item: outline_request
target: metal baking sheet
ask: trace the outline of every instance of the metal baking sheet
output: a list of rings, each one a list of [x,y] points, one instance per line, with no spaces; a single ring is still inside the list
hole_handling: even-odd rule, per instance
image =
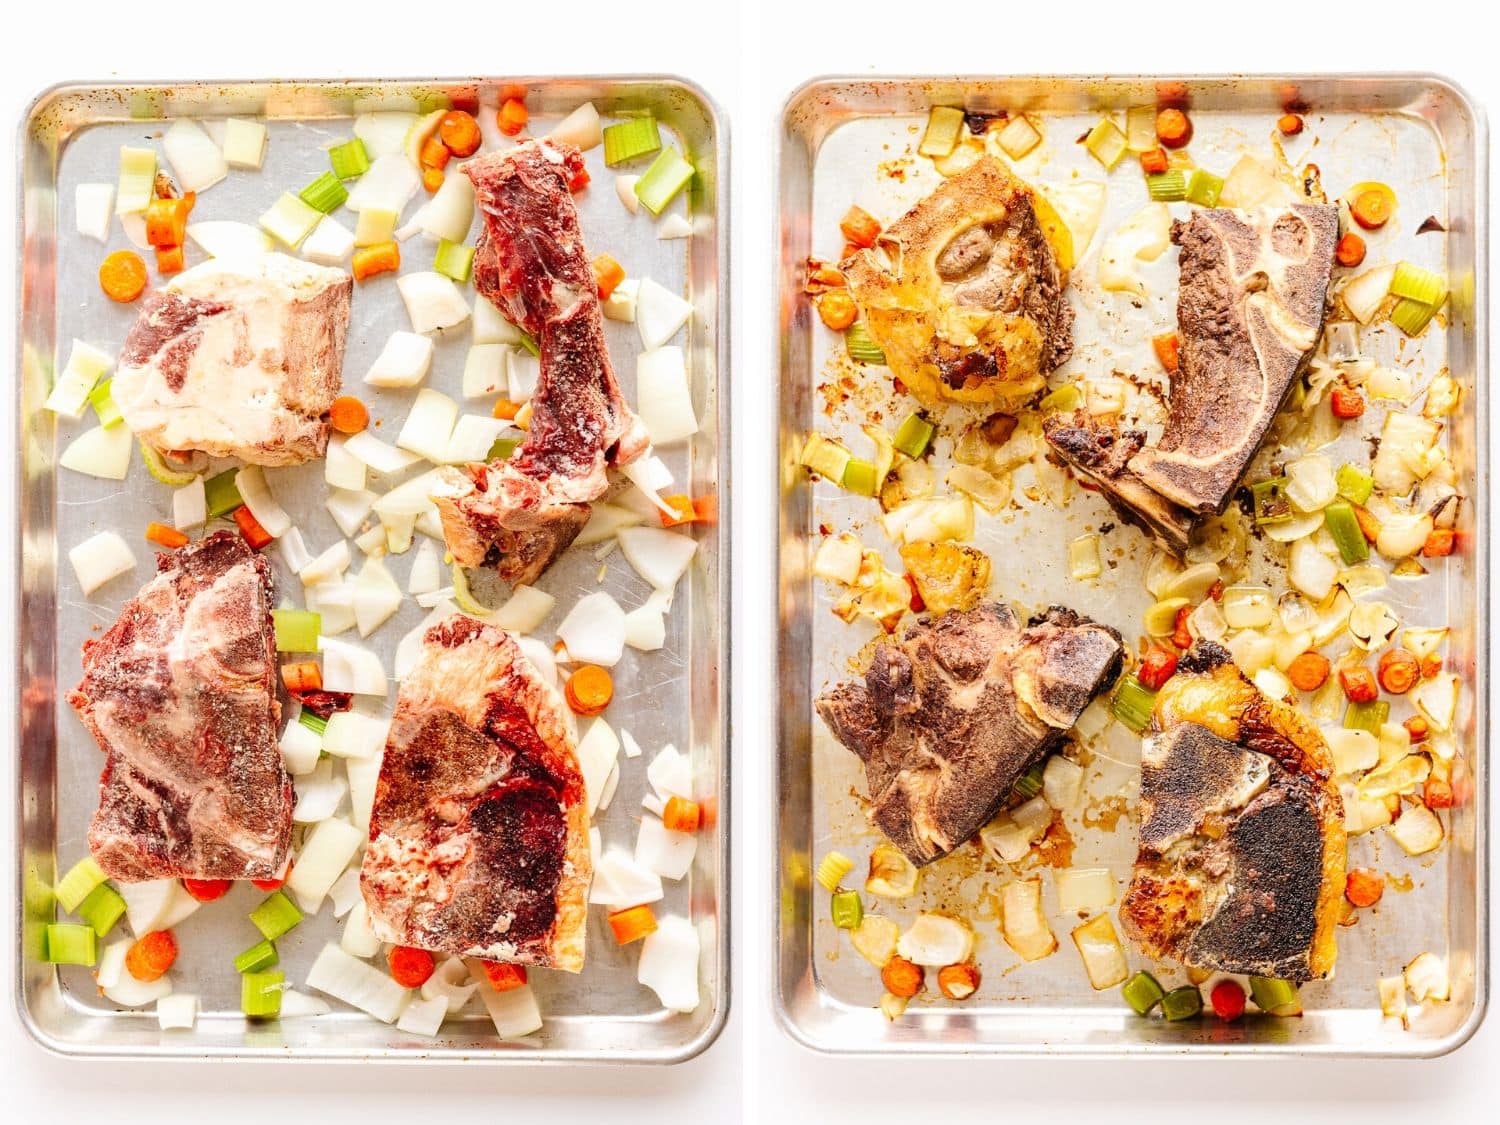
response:
[[[1185,78],[1196,130],[1191,154],[1203,165],[1223,173],[1243,146],[1262,150],[1289,88],[1311,106],[1305,143],[1286,145],[1293,163],[1315,162],[1331,192],[1363,179],[1384,178],[1398,191],[1407,234],[1429,213],[1443,219],[1448,234],[1400,241],[1401,254],[1448,272],[1458,301],[1443,330],[1406,344],[1399,361],[1431,378],[1445,363],[1464,388],[1462,411],[1450,419],[1450,445],[1467,495],[1464,551],[1440,575],[1380,591],[1404,623],[1452,625],[1451,666],[1466,682],[1459,744],[1476,774],[1475,800],[1453,813],[1442,849],[1413,861],[1379,831],[1352,840],[1349,861],[1410,877],[1412,886],[1340,931],[1336,979],[1304,986],[1305,1017],[1170,1025],[1133,1016],[1115,989],[1092,993],[1068,934],[1078,920],[1059,915],[1051,879],[1043,874],[1043,905],[1061,947],[1048,958],[1027,965],[1006,947],[999,934],[996,891],[1011,876],[972,845],[925,870],[919,895],[902,904],[866,903],[904,924],[920,909],[949,909],[974,923],[984,980],[978,995],[960,1006],[926,994],[893,1023],[878,1010],[879,976],[831,925],[826,898],[809,874],[832,847],[863,858],[877,838],[864,817],[862,772],[813,712],[811,697],[850,674],[849,662],[877,632],[867,620],[850,627],[832,615],[829,584],[813,579],[808,562],[823,529],[857,531],[899,568],[894,549],[870,519],[871,504],[823,482],[810,487],[796,459],[809,430],[841,432],[856,451],[869,444],[857,431],[868,406],[891,400],[884,372],[829,365],[833,342],[800,290],[807,256],[839,257],[839,220],[852,202],[889,222],[940,182],[929,160],[912,159],[931,105],[960,105],[971,111],[1025,111],[1043,126],[1046,144],[1020,164],[1021,175],[1054,183],[1101,173],[1077,140],[1105,112],[1154,102],[1159,78],[826,79],[802,87],[786,103],[779,138],[779,292],[780,376],[778,661],[783,707],[779,723],[776,1008],[788,1033],[812,1048],[841,1053],[964,1055],[1116,1054],[1417,1056],[1441,1054],[1464,1042],[1482,1019],[1487,997],[1486,786],[1487,493],[1485,131],[1481,113],[1449,82],[1428,76]],[[1028,477],[1024,467],[1015,480],[1020,509],[979,519],[975,542],[994,562],[991,593],[1031,611],[1058,601],[1137,637],[1149,596],[1140,582],[1150,546],[1133,528],[1104,536],[1105,575],[1089,584],[1068,579],[1066,543],[1116,520],[1098,495]],[[1138,307],[1116,297],[1103,312],[1091,293],[1100,239],[1146,200],[1127,168],[1115,170],[1100,231],[1073,274],[1075,355],[1052,380],[1119,371],[1151,377],[1149,335],[1175,322],[1175,252],[1151,266],[1152,297]],[[1134,857],[1139,741],[1114,723],[1113,732],[1090,740],[1086,807],[1065,814],[1075,865],[1108,865],[1122,893]],[[1455,986],[1451,1003],[1431,1006],[1409,1032],[1380,1017],[1375,984],[1424,949],[1448,956]],[[1376,358],[1395,363],[1400,335],[1391,327],[1364,335]],[[1159,968],[1165,986],[1187,983],[1180,967]],[[1051,499],[1022,498],[1027,485],[1043,485]],[[1128,948],[1132,967],[1158,969]]]
[[[727,443],[726,136],[716,109],[704,93],[675,78],[521,78],[504,80],[251,83],[57,88],[39,97],[21,126],[22,174],[19,477],[20,596],[17,787],[23,956],[15,968],[22,1022],[47,1047],[77,1054],[322,1059],[681,1061],[703,1050],[722,1028],[728,1005],[727,697],[729,618]],[[162,1033],[152,1011],[120,1011],[99,995],[89,970],[46,965],[34,955],[40,926],[51,918],[43,889],[84,853],[102,758],[64,697],[80,676],[80,644],[113,622],[121,604],[155,571],[142,528],[170,514],[169,489],[151,480],[138,460],[122,485],[55,470],[56,453],[89,422],[59,424],[40,406],[74,336],[115,352],[137,313],[101,297],[95,271],[104,251],[128,245],[117,223],[107,248],[75,234],[74,185],[116,179],[119,145],[158,139],[172,118],[261,115],[271,127],[264,169],[237,173],[200,196],[192,218],[253,221],[285,190],[308,182],[327,166],[325,147],[350,136],[352,115],[369,109],[478,104],[487,142],[497,138],[494,109],[509,84],[526,87],[535,136],[587,99],[608,117],[650,109],[699,170],[692,190],[673,205],[692,220],[688,240],[659,240],[648,216],[631,217],[617,199],[599,148],[586,154],[594,187],[576,196],[590,253],[609,251],[635,276],[651,276],[695,305],[685,345],[700,434],[662,453],[682,490],[721,497],[721,521],[701,534],[698,557],[680,585],[662,651],[628,654],[617,668],[611,722],[635,735],[648,755],[622,762],[618,793],[599,823],[606,843],[633,841],[650,753],[669,742],[691,753],[696,787],[723,812],[704,834],[689,878],[669,885],[663,909],[689,916],[703,936],[702,1005],[691,1015],[668,1014],[635,978],[636,949],[616,946],[601,910],[590,910],[586,969],[580,974],[532,973],[546,1028],[529,1040],[501,1043],[479,1005],[446,1023],[436,1040],[409,1035],[340,1006],[332,1016],[253,1025],[241,1018],[232,955],[255,939],[245,915],[258,899],[248,884],[181,924],[177,988],[200,994],[202,1014],[194,1031]],[[376,391],[360,381],[390,333],[409,321],[388,277],[357,286],[345,362],[345,383],[368,402],[379,432],[393,441],[412,392]],[[617,551],[601,562],[590,547],[570,552],[537,583],[560,601],[537,635],[545,640],[577,596],[602,587],[632,608],[649,592]],[[118,530],[137,554],[137,570],[85,598],[64,555],[70,546],[103,528]],[[340,534],[324,508],[319,462],[269,473],[273,486],[316,553]],[[278,942],[289,983],[300,984],[319,948],[342,929],[326,910]],[[439,339],[428,384],[457,397],[469,333],[463,327]],[[627,399],[634,402],[636,329],[606,320],[606,338]],[[369,641],[389,663],[396,642],[426,614],[410,600]],[[403,589],[414,551],[388,560]],[[300,590],[272,550],[279,589]],[[432,250],[420,235],[402,248],[409,258]]]

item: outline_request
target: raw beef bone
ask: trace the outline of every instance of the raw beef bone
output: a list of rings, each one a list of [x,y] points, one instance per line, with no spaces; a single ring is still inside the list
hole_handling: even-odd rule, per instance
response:
[[[865,680],[840,684],[819,697],[815,705],[837,740],[864,761],[875,825],[917,865],[927,864],[961,846],[992,818],[1018,778],[1070,728],[1087,705],[1118,676],[1124,656],[1118,632],[1057,606],[1023,626],[1009,606],[986,601],[970,610],[953,612],[912,625],[901,642],[878,644]]]
[[[281,875],[289,852],[294,793],[279,747],[271,566],[236,534],[221,531],[157,558],[158,575],[124,606],[113,627],[83,645],[84,679],[68,698],[107,756],[100,784],[100,805],[89,832],[89,848],[108,877],[127,882],[164,878],[269,879]]]
[[[154,291],[145,300],[122,349],[111,392],[129,428],[160,453],[196,451],[268,466],[299,464],[323,456],[329,436],[328,412],[339,392],[352,289],[352,276],[341,270],[313,265],[281,254],[270,253],[237,259],[213,259],[176,276],[166,288]]]
[[[539,342],[541,370],[526,438],[508,460],[443,469],[432,497],[439,510],[448,547],[458,565],[472,567],[495,563],[502,577],[514,584],[531,584],[566,549],[590,517],[590,503],[608,489],[606,466],[623,466],[648,451],[646,431],[621,396],[605,343],[597,288],[568,184],[583,167],[581,152],[567,144],[537,140],[470,161],[462,169],[473,182],[484,224],[477,243],[473,274],[477,292]]]
[[[506,631],[457,614],[427,630],[418,664],[401,683],[377,784],[360,884],[375,933],[383,940],[445,953],[577,971],[583,967],[587,893],[592,875],[584,785],[563,703]]]

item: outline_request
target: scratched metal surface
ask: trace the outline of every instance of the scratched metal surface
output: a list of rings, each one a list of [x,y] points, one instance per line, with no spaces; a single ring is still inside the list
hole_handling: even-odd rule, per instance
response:
[[[723,821],[704,836],[690,877],[667,887],[663,910],[686,915],[701,928],[703,1004],[692,1016],[667,1013],[635,976],[638,947],[618,948],[599,908],[589,910],[586,969],[579,975],[540,971],[531,974],[547,1026],[529,1041],[501,1044],[477,1001],[433,1040],[405,1034],[336,1003],[332,1016],[252,1026],[239,1015],[239,980],[229,961],[257,937],[245,916],[261,896],[245,884],[176,927],[183,954],[173,972],[177,990],[199,993],[203,1013],[194,1032],[160,1033],[152,1011],[120,1011],[98,993],[88,969],[20,964],[22,1010],[35,1034],[61,1049],[92,1053],[541,1060],[581,1058],[668,1062],[693,1055],[716,1035],[727,1005],[727,834]],[[494,126],[497,85],[381,83],[355,91],[343,84],[64,91],[38,105],[24,130],[33,138],[64,134],[55,168],[42,147],[30,151],[24,269],[32,279],[22,313],[26,353],[62,364],[73,337],[116,352],[137,312],[103,298],[94,275],[104,252],[130,245],[116,222],[107,247],[75,233],[73,188],[77,183],[116,179],[120,144],[157,144],[167,117],[267,113],[271,130],[262,170],[238,171],[200,196],[192,218],[254,221],[283,191],[307,183],[327,166],[325,148],[351,136],[351,93],[365,105],[401,107],[395,99],[478,93],[487,152],[510,144]],[[40,407],[47,381],[30,372],[23,405],[26,574],[22,644],[27,660],[19,795],[25,809],[21,846],[28,873],[46,883],[87,852],[85,833],[96,802],[100,752],[64,698],[80,677],[80,645],[112,623],[122,603],[154,573],[154,558],[140,532],[150,520],[170,520],[170,488],[153,481],[138,458],[120,484],[53,470],[53,454],[94,420],[54,422]],[[712,106],[699,93],[671,80],[529,81],[535,136],[586,98],[604,112],[652,109],[706,175],[672,206],[694,223],[690,240],[659,240],[649,215],[625,212],[598,147],[585,155],[594,185],[576,197],[589,253],[612,252],[633,276],[649,276],[696,304],[685,344],[702,434],[661,451],[682,491],[717,492],[724,449],[718,422],[726,388],[721,316],[723,137]],[[628,650],[615,672],[611,725],[631,732],[647,752],[621,761],[618,792],[597,823],[605,841],[632,847],[651,755],[668,742],[691,752],[696,784],[704,796],[719,796],[725,775],[726,520],[708,534],[668,616],[666,647],[652,654]],[[392,275],[356,285],[345,362],[345,386],[369,403],[376,433],[393,442],[416,391],[368,388],[361,380],[391,332],[409,324]],[[617,550],[600,561],[590,547],[569,551],[538,583],[558,604],[535,635],[550,644],[554,629],[580,595],[603,588],[629,610],[650,592]],[[266,474],[315,555],[341,535],[325,507],[322,461]],[[118,531],[137,554],[137,570],[85,597],[64,555],[75,543],[104,528]],[[327,908],[277,942],[288,983],[300,986],[316,953],[343,930]],[[489,399],[464,402],[458,388],[470,336],[467,323],[440,334],[426,383],[481,413]],[[605,320],[606,339],[627,400],[634,402],[636,327]],[[389,664],[397,642],[428,613],[407,597],[396,615],[366,640]],[[403,244],[406,270],[427,268],[434,244],[419,235]],[[301,605],[301,586],[270,549],[279,594]],[[386,560],[404,589],[416,548]],[[371,477],[377,493],[423,471],[421,464],[392,478]]]
[[[781,676],[789,707],[782,726],[778,1004],[791,1032],[816,1048],[857,1052],[1317,1052],[1402,1055],[1450,1050],[1474,1027],[1484,1004],[1484,805],[1458,811],[1442,850],[1413,860],[1380,830],[1352,839],[1348,862],[1410,877],[1412,885],[1340,930],[1336,978],[1304,987],[1305,1018],[1175,1026],[1134,1018],[1114,989],[1093,993],[1068,934],[1080,918],[1059,913],[1051,874],[1033,858],[1012,869],[970,845],[925,870],[918,894],[899,903],[867,898],[866,906],[906,925],[922,909],[952,912],[973,922],[983,983],[976,997],[958,1006],[927,993],[892,1024],[874,1008],[882,990],[877,975],[828,919],[827,897],[804,873],[836,847],[862,862],[879,837],[865,820],[863,770],[811,710],[810,698],[850,674],[850,662],[878,631],[867,619],[848,626],[830,612],[837,592],[807,572],[820,527],[854,531],[899,573],[900,558],[873,518],[876,506],[822,481],[811,488],[795,465],[798,441],[811,428],[838,433],[859,456],[871,446],[859,430],[871,408],[884,411],[889,429],[915,404],[890,394],[885,370],[829,363],[835,342],[798,294],[797,266],[809,255],[838,258],[838,221],[853,202],[889,223],[941,182],[930,161],[914,157],[929,103],[1029,110],[1040,120],[1046,139],[1016,170],[1041,185],[1105,179],[1101,168],[1076,141],[1108,109],[1150,100],[1150,86],[1137,81],[1009,80],[814,82],[788,103],[782,140],[782,440]],[[1386,179],[1401,200],[1397,222],[1370,238],[1370,266],[1405,257],[1452,274],[1455,293],[1478,266],[1474,302],[1447,326],[1411,343],[1389,324],[1361,334],[1364,354],[1416,372],[1419,389],[1448,364],[1465,389],[1463,412],[1451,420],[1449,449],[1462,471],[1476,531],[1484,526],[1483,245],[1481,128],[1459,96],[1438,83],[1373,80],[1300,85],[1312,106],[1305,135],[1285,145],[1293,166],[1315,162],[1331,195],[1362,179]],[[1068,540],[1119,522],[1102,499],[1045,467],[1015,472],[1015,505],[993,518],[976,507],[975,544],[993,560],[992,592],[1029,612],[1062,603],[1117,627],[1132,642],[1151,598],[1141,581],[1151,548],[1135,529],[1117,526],[1103,536],[1104,575],[1084,584],[1068,576]],[[1119,371],[1161,383],[1148,340],[1175,325],[1176,249],[1142,269],[1151,296],[1140,302],[1099,289],[1096,266],[1102,237],[1148,201],[1138,172],[1123,166],[1110,175],[1104,219],[1071,275],[1068,296],[1076,312],[1074,357],[1049,379],[1052,386]],[[1404,624],[1453,626],[1452,661],[1466,680],[1460,746],[1483,778],[1486,708],[1471,686],[1484,683],[1485,538],[1476,532],[1473,551],[1420,580],[1396,580],[1370,596],[1387,602]],[[1084,744],[1085,802],[1062,816],[1073,844],[1071,866],[1108,866],[1122,895],[1134,856],[1139,739],[1114,722]],[[1266,153],[1275,118],[1275,80],[1192,80],[1195,161],[1223,174],[1245,148]],[[1430,1006],[1410,1032],[1380,1017],[1374,984],[1425,949],[1451,957],[1456,989],[1451,1004]],[[1012,878],[1039,876],[1058,952],[1028,965],[1006,946],[999,932],[998,889]],[[1337,462],[1353,459],[1385,414],[1376,408],[1323,453]],[[1285,590],[1284,567],[1253,549],[1248,579]],[[1156,397],[1133,393],[1126,412],[1155,433],[1163,416]],[[1150,965],[1126,941],[1132,967],[1156,970],[1166,987],[1187,982],[1180,967]],[[1429,213],[1443,220],[1452,234],[1412,236]],[[940,439],[934,456],[939,478],[951,461],[951,440]],[[1249,475],[1261,475],[1277,448],[1269,441]],[[967,416],[955,407],[945,415],[955,437]],[[846,375],[847,402],[826,387]]]

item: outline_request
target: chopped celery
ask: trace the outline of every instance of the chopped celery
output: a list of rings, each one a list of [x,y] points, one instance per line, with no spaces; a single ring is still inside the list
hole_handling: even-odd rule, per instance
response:
[[[205,480],[204,484],[208,515],[212,518],[223,517],[242,505],[243,501],[236,483],[238,469],[230,469]]]
[[[1447,287],[1441,275],[1406,261],[1401,261],[1397,265],[1391,279],[1389,292],[1397,297],[1409,299],[1435,308],[1441,305],[1447,294]]]
[[[1253,515],[1256,523],[1261,525],[1285,523],[1293,518],[1293,510],[1285,492],[1288,482],[1284,476],[1259,482],[1251,486]]]
[[[636,183],[633,190],[640,202],[654,215],[659,215],[676,196],[693,179],[694,167],[672,146],[665,146]]]
[[[1139,971],[1122,986],[1122,995],[1131,1008],[1140,1016],[1147,1016],[1164,997],[1165,992],[1154,976],[1147,971]]]
[[[303,916],[301,912],[282,891],[276,891],[267,897],[249,916],[251,921],[267,940],[274,940],[286,933],[299,924]]]
[[[298,717],[298,722],[320,736],[326,732],[327,720],[304,707]]]
[[[330,214],[347,200],[349,194],[339,178],[333,172],[325,171],[299,192],[299,199],[323,214]]]
[[[323,213],[292,193],[284,192],[273,206],[259,217],[258,223],[265,231],[290,248],[296,248],[322,219]]]
[[[507,461],[520,443],[519,439],[512,437],[502,437],[496,439],[487,454],[487,461]]]
[[[1013,784],[1013,792],[1018,795],[1024,800],[1029,800],[1035,797],[1042,791],[1045,762],[1039,761],[1032,764]]]
[[[123,417],[111,394],[112,379],[99,383],[89,394],[88,401],[93,406],[101,426],[107,429],[119,424]]]
[[[1194,1018],[1201,1014],[1203,1005],[1201,993],[1197,987],[1189,985],[1175,989],[1165,994],[1161,1000],[1163,1014],[1166,1020],[1174,1022]]]
[[[1338,494],[1355,504],[1365,504],[1373,492],[1374,483],[1372,475],[1346,463],[1337,470],[1336,479]]]
[[[1108,118],[1103,118],[1087,135],[1084,142],[1086,148],[1107,170],[1111,170],[1120,162],[1127,150],[1126,136],[1114,122]]]
[[[144,212],[154,196],[155,179],[157,168],[157,157],[154,149],[121,146],[119,177],[116,193],[116,213],[121,215]]]
[[[856,494],[873,497],[877,492],[881,482],[877,478],[876,466],[871,462],[852,457],[846,464],[840,481],[841,487]]]
[[[81,860],[70,869],[56,885],[54,892],[58,904],[67,912],[74,912],[92,892],[97,887],[105,882],[106,876],[91,855]]]
[[[234,959],[234,968],[241,973],[259,972],[272,968],[279,963],[279,954],[273,943],[268,940],[262,940],[238,954]]]
[[[1004,153],[1014,160],[1020,160],[1042,142],[1042,136],[1026,117],[1018,115],[1010,119],[997,138],[997,143]]]
[[[1083,403],[1082,393],[1075,383],[1067,383],[1051,391],[1040,400],[1039,407],[1045,412],[1068,412],[1078,409]]]
[[[1100,536],[1090,533],[1075,538],[1069,542],[1069,575],[1073,581],[1085,581],[1100,577],[1103,569],[1100,553]]]
[[[101,938],[107,936],[118,920],[126,911],[126,903],[122,896],[112,887],[106,883],[96,887],[78,908],[77,913],[95,932]]]
[[[1201,169],[1195,169],[1189,181],[1185,197],[1188,202],[1210,208],[1217,206],[1224,183],[1223,178]]]
[[[847,449],[837,442],[828,439],[814,432],[809,437],[800,457],[800,463],[811,471],[833,482],[842,482],[846,468],[853,458]]]
[[[854,869],[854,861],[842,853],[833,850],[823,857],[816,872],[816,878],[820,885],[831,894],[838,891],[841,880]]]
[[[46,945],[48,962],[61,964],[94,965],[97,958],[97,934],[93,926],[68,923],[53,923],[46,926]]]
[[[1113,716],[1130,729],[1138,733],[1144,730],[1150,721],[1157,695],[1132,675],[1122,680],[1116,691],[1111,708]]]
[[[333,173],[340,181],[357,178],[365,173],[370,167],[370,160],[362,139],[356,137],[329,150],[329,158]]]
[[[1382,726],[1389,720],[1390,706],[1388,701],[1377,700],[1366,702],[1351,702],[1346,709],[1343,722],[1344,729],[1365,730],[1379,738]]]
[[[1436,311],[1436,307],[1410,298],[1403,298],[1398,299],[1389,316],[1390,322],[1395,325],[1407,335],[1412,337],[1419,336],[1426,328]]]
[[[918,460],[926,454],[937,428],[919,413],[912,413],[901,424],[896,433],[893,444],[895,449],[913,460]]]
[[[1182,170],[1172,170],[1167,172],[1146,176],[1149,197],[1154,201],[1161,202],[1181,201],[1187,197],[1187,178]]]
[[[318,639],[321,628],[321,615],[316,612],[292,609],[277,609],[272,611],[276,648],[277,652],[309,653],[318,651]]]
[[[617,123],[604,128],[602,134],[605,165],[612,167],[660,150],[662,142],[656,119],[651,114]]]
[[[1126,133],[1128,150],[1134,152],[1145,152],[1157,148],[1159,143],[1156,132],[1156,108],[1150,105],[1128,107],[1126,111]]]
[[[884,351],[870,335],[867,327],[863,321],[857,321],[846,330],[845,341],[848,354],[857,362],[864,364],[885,365],[887,361]]]
[[[1324,508],[1325,525],[1339,549],[1341,557],[1346,565],[1353,565],[1366,561],[1369,556],[1369,547],[1350,503],[1345,500],[1338,500]]]
[[[832,920],[838,928],[850,930],[857,929],[863,920],[862,901],[857,891],[847,890],[835,892],[832,896],[831,905]]]
[[[918,147],[918,154],[931,158],[940,159],[951,154],[959,142],[964,126],[964,115],[961,109],[938,106],[930,110],[923,137]]]
[[[1294,1002],[1298,999],[1297,985],[1288,981],[1251,975],[1249,980],[1252,999],[1262,1011],[1270,1012]]]
[[[242,975],[241,1005],[243,1014],[248,1018],[259,1019],[275,1018],[279,1015],[285,976],[280,970],[279,971],[247,972]]]
[[[459,283],[467,282],[470,277],[475,248],[444,239],[440,239],[435,253],[433,269]]]
[[[535,357],[539,357],[540,353],[539,345],[535,339],[528,332],[518,329],[520,338],[519,342],[522,348]]]

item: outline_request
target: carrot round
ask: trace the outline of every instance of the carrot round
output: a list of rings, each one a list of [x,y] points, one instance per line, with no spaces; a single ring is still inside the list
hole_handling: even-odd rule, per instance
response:
[[[641,905],[608,915],[609,922],[617,943],[622,946],[641,939],[656,931],[658,927],[653,911],[649,905]]]
[[[1353,906],[1361,908],[1372,906],[1382,898],[1384,886],[1384,878],[1377,872],[1370,869],[1359,868],[1349,871],[1346,879],[1345,896]]]
[[[1303,120],[1298,114],[1287,112],[1278,119],[1277,126],[1282,135],[1293,136],[1300,134],[1305,126]]]
[[[1412,689],[1420,678],[1421,671],[1419,659],[1410,652],[1404,649],[1397,648],[1389,650],[1382,655],[1377,664],[1377,677],[1382,688],[1386,691],[1396,695],[1404,694]]]
[[[578,714],[584,716],[594,716],[603,712],[612,699],[613,693],[612,677],[606,669],[598,666],[585,664],[573,672],[565,685],[565,697],[570,707]]]
[[[1188,117],[1182,110],[1175,108],[1164,108],[1159,111],[1156,118],[1156,131],[1159,142],[1167,148],[1179,148],[1185,146],[1191,138],[1192,132],[1191,122]]]
[[[148,982],[158,980],[171,968],[178,955],[178,946],[170,930],[148,932],[134,943],[126,953],[125,968],[137,981]]]
[[[823,294],[816,299],[818,313],[825,326],[837,332],[849,327],[857,317],[857,308],[853,299],[846,290],[833,290]]]
[[[1393,200],[1387,192],[1372,188],[1361,192],[1351,204],[1351,214],[1355,221],[1364,229],[1370,230],[1382,228],[1390,218],[1393,210]]]
[[[1364,261],[1366,254],[1366,245],[1363,239],[1356,233],[1351,231],[1342,236],[1336,246],[1335,257],[1339,265],[1349,268],[1357,267]]]
[[[515,137],[524,130],[529,120],[529,114],[524,101],[519,98],[512,97],[506,99],[500,107],[497,116],[498,127],[505,136]]]
[[[663,826],[670,831],[693,833],[698,831],[701,821],[701,813],[698,803],[679,796],[671,796],[663,809]]]
[[[110,299],[123,303],[133,302],[144,291],[147,281],[147,268],[140,255],[130,250],[119,250],[107,256],[99,268],[99,279],[102,290]]]
[[[440,168],[430,167],[425,167],[422,172],[422,182],[424,189],[429,193],[434,193],[441,187],[445,177],[444,173]]]
[[[503,399],[497,400],[493,409],[493,418],[512,422],[517,416],[522,404]]]
[[[392,947],[388,955],[388,962],[392,979],[404,988],[419,988],[431,977],[435,969],[435,960],[429,951],[408,946],[397,945]]]
[[[471,114],[462,110],[456,110],[446,113],[439,123],[438,134],[442,142],[454,156],[465,157],[472,155],[480,147],[481,137],[479,126]]]
[[[881,980],[886,990],[897,997],[908,998],[915,996],[921,989],[924,982],[924,974],[921,968],[912,962],[899,956],[893,956],[880,971]]]
[[[333,429],[344,434],[356,434],[366,429],[369,423],[369,413],[362,401],[352,396],[341,396],[334,401],[330,408],[330,423]]]
[[[1321,654],[1314,652],[1304,652],[1293,660],[1287,670],[1288,677],[1297,689],[1303,691],[1314,691],[1321,687],[1327,680],[1330,673],[1330,662]]]
[[[482,961],[483,970],[490,985],[498,992],[506,992],[526,985],[528,981],[526,968],[521,965],[490,961]]]

